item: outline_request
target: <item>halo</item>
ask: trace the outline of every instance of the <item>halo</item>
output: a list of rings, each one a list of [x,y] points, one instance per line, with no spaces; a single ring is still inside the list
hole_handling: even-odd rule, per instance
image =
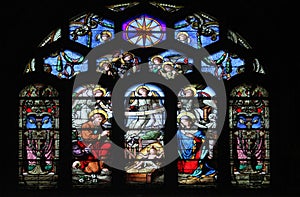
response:
[[[188,86],[184,88],[184,91],[188,90],[192,90],[193,92],[194,97],[195,96],[197,92],[196,88],[195,88],[191,86]]]
[[[104,88],[100,87],[96,87],[93,89],[93,93],[95,93],[95,91],[99,90],[103,92],[103,95],[106,95],[106,90]]]
[[[139,94],[139,90],[143,88],[147,90],[148,91],[150,91],[149,87],[148,87],[144,85],[140,85],[142,86],[138,86],[135,91],[136,91],[137,94]]]
[[[162,60],[163,62],[163,57],[160,55],[155,55],[151,58],[151,62],[153,62],[155,58],[158,58]]]
[[[187,32],[179,32],[176,37],[178,38],[180,35],[185,35],[186,37],[190,37],[189,36]]]
[[[96,110],[92,110],[89,114],[88,117],[90,118],[95,114],[100,114],[104,115],[106,121],[108,119],[108,115],[104,110],[94,109]]]
[[[162,65],[163,70],[166,64],[173,66],[171,67],[174,67],[174,64],[172,62],[168,61],[166,63],[165,61]]]
[[[122,54],[124,59],[125,55],[126,56],[130,55],[133,59],[135,56],[133,53],[127,51]]]
[[[112,64],[107,60],[104,60],[99,63],[99,67],[102,67],[104,63],[106,63],[110,65]]]
[[[191,118],[193,122],[196,118],[195,115],[193,113],[189,112],[181,112],[177,117],[177,121],[180,122],[180,119],[185,116],[187,116]]]
[[[110,37],[112,37],[112,33],[108,30],[105,30],[100,33],[101,35],[106,34]]]

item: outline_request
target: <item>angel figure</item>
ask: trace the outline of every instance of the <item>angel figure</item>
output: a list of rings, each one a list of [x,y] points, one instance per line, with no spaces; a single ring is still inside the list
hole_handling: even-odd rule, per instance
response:
[[[129,106],[125,115],[127,115],[129,121],[127,125],[130,129],[137,129],[141,130],[147,128],[158,128],[163,125],[162,120],[162,112],[164,112],[165,111],[158,98],[156,98],[160,96],[159,95],[155,90],[150,90],[150,88],[146,85],[141,85],[136,88],[136,90],[131,92],[129,103]]]
[[[174,64],[172,62],[166,61],[168,62],[164,62],[162,65],[162,69],[160,71],[159,69],[159,74],[161,75],[168,80],[170,79],[174,79],[175,77],[179,75],[179,74],[175,68],[174,69]]]

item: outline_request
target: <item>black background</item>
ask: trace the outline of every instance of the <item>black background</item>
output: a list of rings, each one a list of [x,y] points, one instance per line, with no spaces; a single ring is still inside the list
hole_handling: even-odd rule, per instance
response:
[[[267,3],[263,1],[253,0],[249,1],[241,0],[220,1],[220,2],[207,0],[197,1],[186,0],[182,1],[168,1],[172,4],[179,4],[193,7],[207,13],[223,22],[232,30],[240,34],[255,50],[258,58],[266,69],[271,78],[270,82],[271,92],[271,131],[272,139],[271,143],[272,181],[271,191],[264,193],[254,191],[250,193],[242,192],[237,194],[245,196],[268,195],[283,196],[300,194],[299,161],[300,152],[298,136],[297,120],[298,116],[297,103],[299,97],[296,93],[299,68],[299,56],[293,55],[292,50],[297,51],[297,33],[295,29],[298,23],[293,23],[292,15],[298,13],[294,11],[294,6],[285,1]],[[10,143],[16,132],[15,128],[16,120],[15,110],[9,110],[16,107],[15,90],[19,83],[25,66],[36,49],[37,45],[54,29],[61,23],[62,18],[67,15],[75,15],[85,9],[104,3],[112,4],[131,1],[111,1],[89,0],[77,2],[73,1],[45,1],[9,1],[1,5],[1,51],[1,75],[3,91],[1,95],[2,113],[2,126],[1,139],[2,143],[1,166],[1,196],[20,195],[26,195],[17,191],[16,184],[16,161],[15,148]],[[232,196],[230,192],[222,195]],[[141,196],[140,193],[133,196]],[[38,194],[30,194],[34,196]],[[182,196],[186,195],[176,194]]]

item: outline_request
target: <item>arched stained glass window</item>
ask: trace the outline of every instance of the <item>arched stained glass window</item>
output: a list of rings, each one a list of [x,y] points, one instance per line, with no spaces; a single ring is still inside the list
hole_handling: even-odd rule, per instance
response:
[[[111,142],[108,136],[111,134],[112,120],[112,114],[110,97],[112,91],[97,84],[83,84],[82,86],[75,88],[72,97],[72,130],[70,133],[72,136],[72,172],[73,188],[80,188],[86,185],[93,188],[104,186],[111,182],[111,171],[108,164],[112,156],[108,153],[111,146]]]
[[[158,85],[150,84],[137,84],[132,86],[126,91],[125,96],[125,117],[124,126],[126,130],[124,137],[125,141],[125,150],[124,155],[127,162],[125,166],[126,176],[126,182],[129,183],[133,182],[144,183],[160,184],[164,183],[162,161],[164,158],[164,141],[165,123],[167,114],[164,105],[164,93]]]
[[[23,76],[19,95],[18,166],[19,177],[18,186],[23,189],[34,190],[60,189],[68,191],[89,192],[100,194],[111,191],[118,192],[136,190],[143,191],[164,190],[169,187],[177,191],[208,191],[226,187],[241,189],[250,189],[267,188],[271,186],[271,136],[270,91],[269,86],[257,85],[255,76],[259,76],[267,83],[269,73],[265,66],[255,54],[255,49],[237,32],[230,29],[218,18],[186,4],[179,5],[155,1],[113,3],[94,2],[92,7],[82,8],[83,12],[66,14],[57,26],[37,46],[34,55],[30,56],[23,66]]]
[[[230,153],[231,165],[232,183],[238,185],[256,187],[264,187],[270,183],[270,141],[269,118],[269,105],[268,92],[263,87],[252,84],[242,84],[232,89],[230,96],[229,117],[231,154]]]
[[[212,88],[206,87],[202,84],[193,84],[182,88],[178,95],[179,97],[177,116],[178,129],[176,134],[178,142],[178,151],[179,157],[177,166],[178,168],[178,181],[180,185],[198,185],[200,184],[208,186],[215,186],[218,168],[216,161],[217,157],[216,156],[216,142],[220,133],[217,129],[217,123],[216,119],[218,119],[216,94]]]
[[[60,146],[59,145],[60,136],[59,125],[59,107],[58,92],[53,87],[42,84],[34,84],[26,87],[19,93],[19,142],[18,157],[19,161],[18,165],[19,169],[19,185],[24,188],[39,189],[52,189],[57,188],[58,179],[59,157],[60,159],[59,150]]]

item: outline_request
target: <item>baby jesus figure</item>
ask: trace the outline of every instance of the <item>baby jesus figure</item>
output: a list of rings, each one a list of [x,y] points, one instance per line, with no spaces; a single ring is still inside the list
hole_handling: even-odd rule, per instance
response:
[[[141,153],[138,155],[142,158],[148,159],[146,160],[142,160],[137,162],[135,166],[132,168],[137,169],[141,169],[143,167],[145,168],[158,169],[159,167],[156,163],[151,160],[157,159],[161,159],[164,154],[163,152],[159,153],[158,152],[157,148],[156,148],[153,146],[152,145],[148,152],[149,153],[145,155]]]

